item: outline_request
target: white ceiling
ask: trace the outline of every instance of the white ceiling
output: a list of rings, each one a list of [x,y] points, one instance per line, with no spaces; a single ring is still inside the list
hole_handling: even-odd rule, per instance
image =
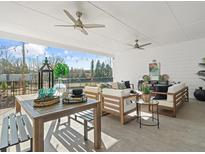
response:
[[[43,2],[30,2],[0,2],[0,36],[1,38],[5,37],[22,40],[49,46],[85,51],[100,53],[109,55],[113,55],[130,50],[130,52],[136,52],[127,45],[129,43],[134,43],[134,39],[139,39],[141,43],[153,42],[152,46],[147,46],[148,49],[164,45],[177,43],[194,39],[197,39],[205,37],[205,2],[162,2],[164,1],[156,2],[108,2],[93,1],[91,2],[67,2],[63,1]],[[106,28],[88,30],[89,35],[87,36],[71,28],[65,28],[53,27],[57,24],[71,24],[71,21],[64,15],[63,9],[66,9],[74,15],[76,11],[82,11],[83,13],[82,21],[85,23],[94,23],[105,24]]]

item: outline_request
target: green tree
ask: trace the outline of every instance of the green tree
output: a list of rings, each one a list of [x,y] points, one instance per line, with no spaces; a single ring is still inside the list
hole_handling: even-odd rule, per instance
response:
[[[101,77],[101,64],[99,60],[98,60],[96,64],[95,71],[95,77]]]
[[[91,63],[91,80],[93,80],[94,74],[94,60],[92,60]]]
[[[101,69],[100,73],[101,71],[101,77],[106,77],[106,73],[105,64],[106,63],[102,62],[101,67],[100,71]]]
[[[106,77],[110,77],[108,78],[112,77],[112,69],[110,65],[108,64],[107,63],[105,68],[106,72]]]

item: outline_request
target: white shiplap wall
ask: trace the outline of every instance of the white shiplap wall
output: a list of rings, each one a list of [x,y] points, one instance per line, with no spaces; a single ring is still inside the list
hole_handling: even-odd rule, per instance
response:
[[[185,82],[188,86],[190,91],[190,97],[194,98],[193,93],[196,88],[200,86],[205,87],[205,82],[199,79],[199,78],[196,74],[196,72],[204,68],[198,65],[199,62],[201,62],[203,57],[205,57],[205,39],[198,39],[200,40],[189,41],[177,44],[165,46],[157,48],[144,50],[129,51],[125,51],[125,52],[115,56],[114,61],[114,80],[117,81],[125,80],[129,80],[136,85],[138,80],[145,74],[149,74],[148,65],[154,59],[161,63],[161,74],[169,74],[170,80],[175,81],[181,81]]]

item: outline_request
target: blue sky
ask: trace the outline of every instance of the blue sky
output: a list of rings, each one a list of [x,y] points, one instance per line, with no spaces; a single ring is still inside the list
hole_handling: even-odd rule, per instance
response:
[[[45,58],[46,56],[48,57],[53,55],[54,56],[64,57],[65,63],[67,63],[69,67],[78,68],[90,69],[90,63],[92,59],[96,62],[98,60],[102,61],[100,62],[110,63],[111,59],[110,57],[98,55],[76,51],[74,51],[67,49],[56,48],[43,46],[44,45],[39,45],[30,43],[26,43],[26,51],[27,49],[26,56],[27,62],[31,61],[31,59],[34,59],[38,57],[39,60],[41,60]],[[21,57],[21,53],[22,47],[21,48],[22,42],[18,41],[9,40],[5,39],[0,39],[0,46],[5,46],[10,49],[11,49],[10,52],[16,57]],[[15,50],[12,49],[15,47]]]

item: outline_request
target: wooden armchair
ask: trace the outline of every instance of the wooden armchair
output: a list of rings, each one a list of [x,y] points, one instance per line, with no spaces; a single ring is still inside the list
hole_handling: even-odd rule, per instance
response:
[[[158,94],[163,95],[167,95],[167,100],[158,100],[159,102],[159,107],[164,109],[171,110],[173,112],[172,115],[174,117],[176,117],[176,113],[180,106],[184,104],[185,102],[189,102],[189,96],[188,87],[183,84],[178,84],[173,86],[172,86],[168,88],[168,92],[167,93],[157,92],[152,92],[152,96],[153,94],[154,96]]]
[[[131,103],[131,100],[137,101],[135,100],[138,99],[138,95],[136,94],[130,94],[130,89],[118,90],[114,89],[110,89],[104,88],[101,95],[102,111],[115,115],[120,117],[120,121],[122,125],[123,125],[130,120],[131,120],[135,117],[130,117],[127,115],[135,111],[136,111],[136,105],[135,103]]]

